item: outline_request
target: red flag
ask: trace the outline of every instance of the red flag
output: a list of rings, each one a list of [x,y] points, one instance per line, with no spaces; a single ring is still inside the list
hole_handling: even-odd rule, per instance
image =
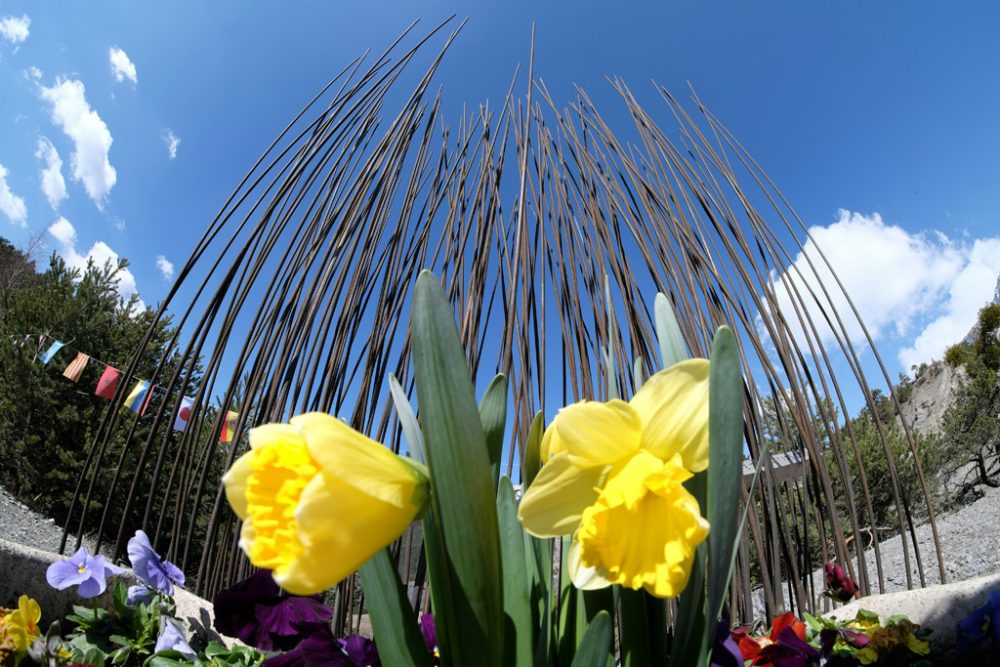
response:
[[[113,399],[117,389],[118,382],[120,375],[120,371],[113,367],[107,366],[98,382],[95,394],[109,400]]]

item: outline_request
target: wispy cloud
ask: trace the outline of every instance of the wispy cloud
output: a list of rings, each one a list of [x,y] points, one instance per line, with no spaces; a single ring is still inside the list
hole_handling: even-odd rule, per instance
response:
[[[122,82],[127,79],[135,86],[137,83],[137,72],[135,64],[132,62],[124,50],[116,46],[109,48],[109,61],[112,74],[117,82]]]
[[[39,172],[40,186],[53,210],[58,210],[61,203],[67,196],[66,183],[61,171],[63,162],[55,146],[45,137],[39,137],[38,146],[36,153],[36,157],[44,162],[45,167]]]
[[[86,99],[83,82],[70,79],[58,79],[52,87],[40,87],[40,97],[52,105],[52,121],[75,143],[71,159],[72,176],[75,181],[82,182],[88,194],[98,207],[103,210],[104,201],[117,181],[117,173],[109,160],[109,152],[113,139],[108,127],[96,111],[92,109]]]
[[[56,251],[69,267],[84,271],[91,260],[99,268],[109,262],[113,267],[117,267],[121,256],[103,241],[96,241],[86,254],[82,254],[76,249],[77,239],[77,233],[72,224],[64,217],[59,217],[57,221],[50,226],[47,231],[57,242],[58,246]],[[122,300],[127,301],[134,294],[138,294],[134,275],[126,267],[117,271],[117,291]],[[144,309],[144,305],[140,299],[138,310]]]
[[[170,128],[167,128],[163,133],[163,140],[167,147],[168,155],[171,160],[176,158],[178,148],[181,142],[180,138],[176,136]]]
[[[173,277],[174,271],[173,263],[166,259],[162,254],[156,257],[156,265],[164,279],[169,281]]]
[[[6,16],[0,20],[0,37],[15,45],[21,44],[26,41],[29,35],[30,19],[27,15],[22,15],[20,18],[12,16]]]
[[[16,224],[22,227],[26,227],[27,211],[26,205],[23,199],[12,192],[6,180],[9,171],[0,163],[0,209],[12,223]]]

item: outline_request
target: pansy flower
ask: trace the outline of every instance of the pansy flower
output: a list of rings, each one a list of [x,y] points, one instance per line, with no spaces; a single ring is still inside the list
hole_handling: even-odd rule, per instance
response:
[[[183,588],[185,575],[177,566],[161,557],[153,548],[147,535],[141,530],[137,530],[135,534],[129,541],[127,547],[128,556],[136,575],[143,584],[169,596],[173,595],[175,585]]]
[[[291,649],[314,630],[326,625],[332,616],[334,610],[320,602],[319,596],[304,597],[287,595],[274,581],[269,570],[259,570],[248,578],[218,592],[214,600],[214,628],[222,634],[235,637],[248,644],[265,651]]]
[[[41,611],[38,603],[26,595],[21,595],[18,601],[18,607],[5,616],[0,623],[15,652],[21,653],[26,651],[40,634],[38,624],[41,618]]]
[[[839,564],[829,562],[824,564],[826,589],[824,594],[831,598],[845,603],[850,601],[856,596],[858,589],[854,581],[846,574],[844,570]]]
[[[61,590],[74,586],[78,586],[77,593],[84,598],[91,598],[101,594],[106,590],[106,581],[109,576],[122,574],[124,569],[107,562],[101,554],[92,556],[82,546],[72,557],[52,563],[46,571],[46,580],[51,587]]]
[[[957,622],[956,633],[956,646],[963,654],[970,654],[980,649],[986,641],[988,637],[992,636],[996,650],[1000,651],[1000,588],[989,593],[989,602]]]
[[[737,641],[743,657],[754,667],[774,664],[775,658],[782,659],[786,657],[793,660],[791,664],[795,664],[794,656],[812,654],[802,646],[808,646],[805,641],[806,633],[806,624],[795,617],[791,611],[774,618],[769,635],[762,637],[753,637],[747,633],[748,627],[739,628],[733,631],[733,636]]]
[[[695,498],[682,484],[708,467],[708,360],[691,358],[653,375],[629,402],[614,400],[607,402],[584,401],[562,408],[545,432],[540,446],[543,466],[520,502],[519,517],[525,531],[539,538],[573,534],[568,560],[570,577],[579,588],[597,588],[616,583],[660,597],[676,597],[688,583],[696,548],[708,535],[709,527]]]
[[[196,659],[197,655],[188,643],[180,626],[173,618],[161,617],[161,627],[154,650],[154,654],[163,651],[175,651],[192,660]]]

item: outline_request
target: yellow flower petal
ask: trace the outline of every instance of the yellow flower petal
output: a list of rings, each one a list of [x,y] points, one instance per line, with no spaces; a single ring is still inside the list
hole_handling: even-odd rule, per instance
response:
[[[318,593],[338,583],[360,567],[376,553],[402,534],[415,518],[422,507],[415,504],[402,509],[364,493],[352,483],[322,474],[316,476],[302,492],[295,516],[303,549],[295,560],[282,565],[274,571],[274,578],[281,586],[293,594],[306,595]]]
[[[520,522],[525,530],[536,537],[554,537],[575,532],[584,509],[596,501],[605,468],[578,469],[571,464],[567,452],[555,456],[543,466],[522,498],[518,510]]]
[[[664,461],[668,461],[679,453],[685,468],[692,472],[699,472],[708,468],[708,400],[709,362],[704,359],[691,359],[679,363],[652,376],[635,395],[629,404],[638,415],[643,425],[642,434],[642,447]]]
[[[18,601],[18,608],[6,617],[6,629],[7,635],[13,643],[15,652],[25,652],[40,634],[38,626],[41,616],[41,610],[37,602],[26,595],[21,595]]]
[[[697,501],[681,484],[690,474],[672,462],[663,463],[647,451],[640,451],[623,467],[609,478],[596,503],[584,510],[578,535],[582,565],[605,571],[607,580],[635,589],[644,588],[650,593],[659,597],[674,597],[684,589],[690,575],[695,549],[707,537],[709,526],[701,516]]]
[[[579,468],[603,467],[624,459],[638,450],[640,443],[641,425],[638,416],[628,403],[618,400],[614,400],[607,403],[595,402],[581,402],[562,409],[557,416],[556,427],[571,464]]]
[[[285,429],[256,429],[262,438],[255,448],[251,450],[250,473],[246,478],[245,493],[247,513],[241,533],[241,545],[251,562],[258,567],[275,570],[297,559],[304,548],[300,539],[294,512],[304,489],[319,471],[300,435],[291,437]],[[270,432],[277,438],[265,442],[262,436]]]
[[[558,414],[552,423],[545,429],[540,446],[540,461],[542,465],[546,464],[550,459],[556,455],[566,451],[566,446],[559,435],[557,426]]]
[[[417,505],[423,506],[426,498],[427,480],[416,469],[386,447],[356,431],[345,423],[327,414],[313,412],[293,418],[290,423],[303,431],[311,455],[327,475],[333,475],[350,482],[362,492],[399,508],[407,508]]]
[[[581,548],[579,542],[574,538],[568,549],[567,556],[567,569],[573,585],[580,590],[598,590],[613,585],[607,580],[605,571],[583,565],[581,558]]]
[[[253,451],[246,453],[237,459],[226,473],[222,479],[228,501],[236,514],[242,520],[246,519],[248,513],[246,497],[246,486],[247,480],[252,471]]]

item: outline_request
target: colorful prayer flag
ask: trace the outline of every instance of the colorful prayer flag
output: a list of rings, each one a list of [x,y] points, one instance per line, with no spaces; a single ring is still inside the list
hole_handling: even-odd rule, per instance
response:
[[[140,379],[133,388],[123,404],[132,411],[142,416],[145,412],[149,404],[152,394],[152,386],[146,381]]]
[[[220,442],[224,443],[228,443],[232,440],[239,416],[238,412],[229,411],[228,413],[220,434]]]
[[[51,344],[51,345],[46,352],[42,354],[40,358],[43,364],[48,364],[54,356],[65,344],[57,340]]]
[[[82,373],[89,361],[90,357],[86,354],[82,352],[78,352],[76,358],[68,365],[63,374],[67,378],[74,382],[78,381]]]
[[[107,366],[98,382],[95,394],[109,400],[113,399],[115,395],[120,375],[120,371],[112,366]]]
[[[189,421],[193,407],[193,398],[187,397],[182,397],[180,407],[174,422],[174,429],[180,431],[184,431]]]

